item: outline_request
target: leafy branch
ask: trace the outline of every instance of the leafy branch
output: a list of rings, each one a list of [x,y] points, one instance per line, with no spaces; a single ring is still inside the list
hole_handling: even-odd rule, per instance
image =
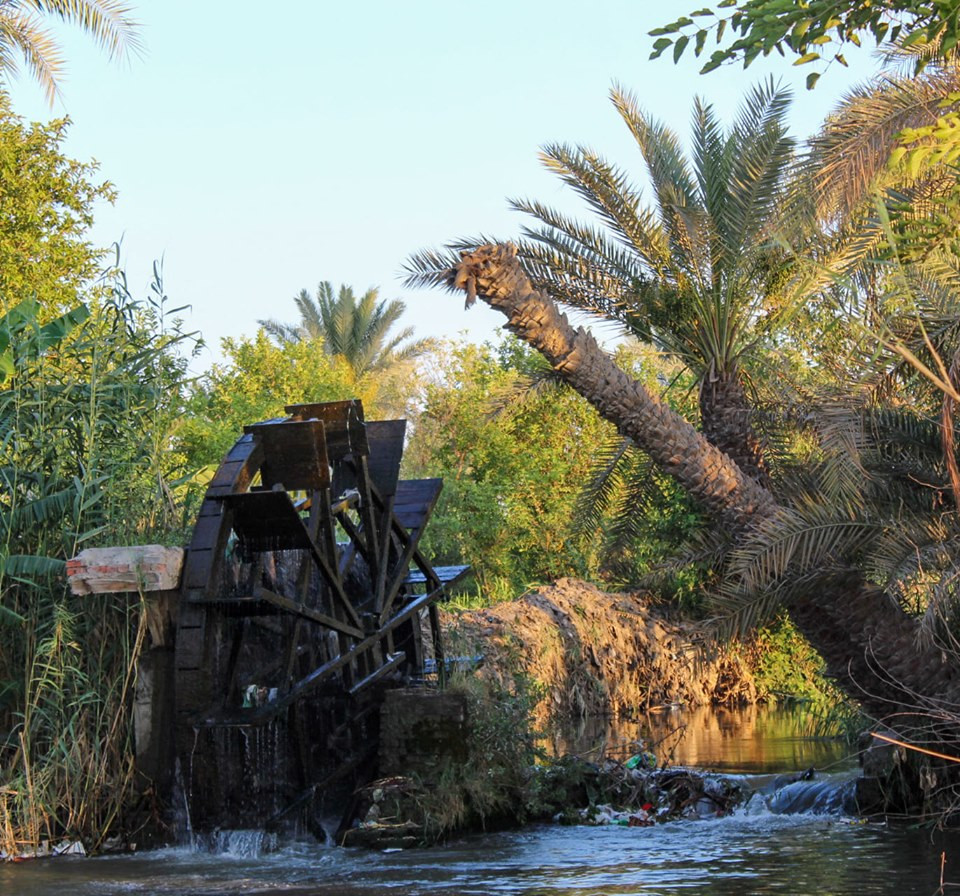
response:
[[[656,38],[650,58],[657,58],[671,48],[674,61],[678,61],[691,44],[695,56],[700,57],[705,51],[708,38],[713,32],[717,46],[700,70],[705,73],[741,59],[745,68],[760,55],[769,56],[774,50],[784,57],[788,52],[795,56],[795,65],[834,61],[847,66],[842,50],[849,44],[860,47],[863,35],[871,34],[877,45],[892,44],[908,47],[923,44],[936,47],[940,57],[954,50],[960,40],[958,24],[960,0],[875,0],[868,2],[855,0],[721,0],[714,8],[704,7],[648,33]],[[916,72],[921,71],[930,58],[924,54],[916,57]],[[812,71],[807,78],[807,88],[812,90],[821,74]],[[732,42],[722,46],[725,37],[733,36]]]

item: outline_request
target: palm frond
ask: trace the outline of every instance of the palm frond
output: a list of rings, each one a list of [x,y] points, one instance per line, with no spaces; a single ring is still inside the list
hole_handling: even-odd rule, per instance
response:
[[[616,438],[598,447],[592,455],[593,464],[589,475],[580,492],[571,523],[574,534],[586,534],[592,531],[599,531],[604,517],[612,508],[619,489],[623,483],[625,460],[633,445],[630,439]]]
[[[941,101],[960,88],[960,66],[950,64],[940,69],[932,69],[920,77],[887,77],[853,89],[829,117],[821,131],[811,142],[810,168],[815,172],[814,185],[821,216],[847,218],[854,214],[875,185],[884,183],[889,155],[896,135],[905,129],[934,123],[943,113]]]

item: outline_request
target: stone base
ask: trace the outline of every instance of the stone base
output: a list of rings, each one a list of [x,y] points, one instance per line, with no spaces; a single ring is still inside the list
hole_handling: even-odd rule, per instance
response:
[[[466,761],[468,756],[467,731],[467,706],[465,695],[411,688],[387,691],[381,713],[379,768],[381,777],[420,775],[427,777],[435,771],[440,757],[450,757],[457,761]]]

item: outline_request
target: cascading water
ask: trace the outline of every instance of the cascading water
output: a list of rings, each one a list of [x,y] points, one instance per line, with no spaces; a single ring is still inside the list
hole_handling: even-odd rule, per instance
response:
[[[761,790],[753,795],[749,803],[760,800],[770,812],[777,815],[804,814],[843,816],[857,816],[856,785],[856,777],[848,775],[834,775],[794,781],[767,792]]]

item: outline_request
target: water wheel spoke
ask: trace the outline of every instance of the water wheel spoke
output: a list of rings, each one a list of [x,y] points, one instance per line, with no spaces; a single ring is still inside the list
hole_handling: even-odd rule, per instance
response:
[[[351,696],[358,693],[380,679],[385,675],[399,666],[406,658],[404,652],[389,655],[384,663],[360,681],[355,684],[349,691]]]
[[[330,615],[306,606],[300,602],[276,593],[262,586],[257,586],[253,594],[254,599],[264,601],[272,605],[310,620],[321,624],[329,628],[355,638],[364,638],[364,631],[359,627],[341,621]]]

